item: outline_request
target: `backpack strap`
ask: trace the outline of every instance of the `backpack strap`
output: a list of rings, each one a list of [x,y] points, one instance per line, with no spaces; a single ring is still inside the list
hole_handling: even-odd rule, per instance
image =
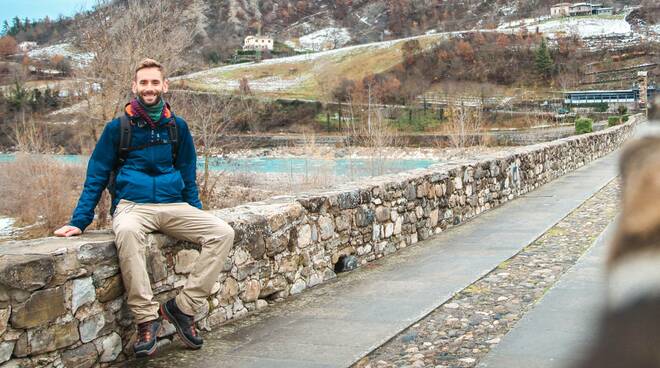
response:
[[[122,166],[125,161],[129,151],[131,150],[130,146],[131,138],[131,123],[129,118],[125,113],[120,116],[120,140],[118,154],[118,166]]]
[[[173,167],[176,163],[177,155],[179,146],[178,131],[176,122],[176,118],[173,114],[170,123],[168,123],[169,135],[169,140],[171,144],[172,152],[172,161]]]
[[[176,119],[173,115],[169,124],[168,122],[169,139],[165,141],[154,142],[132,147],[130,146],[131,140],[131,126],[132,124],[129,117],[125,114],[120,116],[120,140],[118,152],[118,159],[117,168],[123,165],[130,151],[143,149],[150,146],[162,144],[171,144],[172,154],[172,160],[173,166],[176,162],[179,144],[177,124],[176,123]]]

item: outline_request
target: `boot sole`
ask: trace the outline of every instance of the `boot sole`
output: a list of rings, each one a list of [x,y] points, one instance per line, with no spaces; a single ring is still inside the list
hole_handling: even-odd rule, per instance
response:
[[[163,303],[160,307],[161,314],[163,318],[174,325],[178,335],[184,343],[186,345],[190,348],[196,350],[201,349],[202,345],[198,345],[192,342],[187,338],[183,332],[181,327],[174,316],[170,314],[165,305]]]

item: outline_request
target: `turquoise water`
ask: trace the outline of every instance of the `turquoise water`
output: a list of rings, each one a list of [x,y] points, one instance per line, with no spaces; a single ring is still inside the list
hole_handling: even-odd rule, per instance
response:
[[[381,160],[359,159],[308,159],[302,158],[253,157],[230,159],[214,158],[210,160],[211,170],[235,172],[287,174],[332,174],[338,176],[364,177],[398,172],[427,167],[438,162],[434,160],[422,159],[393,159]],[[88,156],[72,155],[49,155],[46,157],[53,157],[59,161],[66,163],[86,164]],[[15,160],[15,154],[0,154],[0,162],[9,162]],[[198,168],[203,168],[204,162],[203,158],[198,158]]]

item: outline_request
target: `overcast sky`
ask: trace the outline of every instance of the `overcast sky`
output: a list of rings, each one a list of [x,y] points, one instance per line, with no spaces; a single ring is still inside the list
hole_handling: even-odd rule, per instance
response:
[[[22,20],[27,16],[30,20],[37,19],[41,19],[48,15],[51,19],[55,19],[60,15],[67,16],[71,16],[82,9],[91,9],[96,2],[93,0],[0,0],[0,25],[6,20],[10,21],[13,17],[18,15]]]

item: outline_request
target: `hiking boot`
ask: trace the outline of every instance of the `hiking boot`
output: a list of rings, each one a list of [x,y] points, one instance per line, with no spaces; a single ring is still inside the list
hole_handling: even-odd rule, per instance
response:
[[[157,342],[157,335],[161,325],[161,321],[157,319],[155,320],[149,321],[138,324],[138,329],[137,340],[133,347],[136,357],[145,357],[150,356],[155,353]]]
[[[204,340],[198,335],[194,325],[194,317],[183,313],[177,306],[174,297],[161,305],[160,310],[162,316],[167,320],[174,325],[178,334],[187,346],[193,349],[201,349]]]

